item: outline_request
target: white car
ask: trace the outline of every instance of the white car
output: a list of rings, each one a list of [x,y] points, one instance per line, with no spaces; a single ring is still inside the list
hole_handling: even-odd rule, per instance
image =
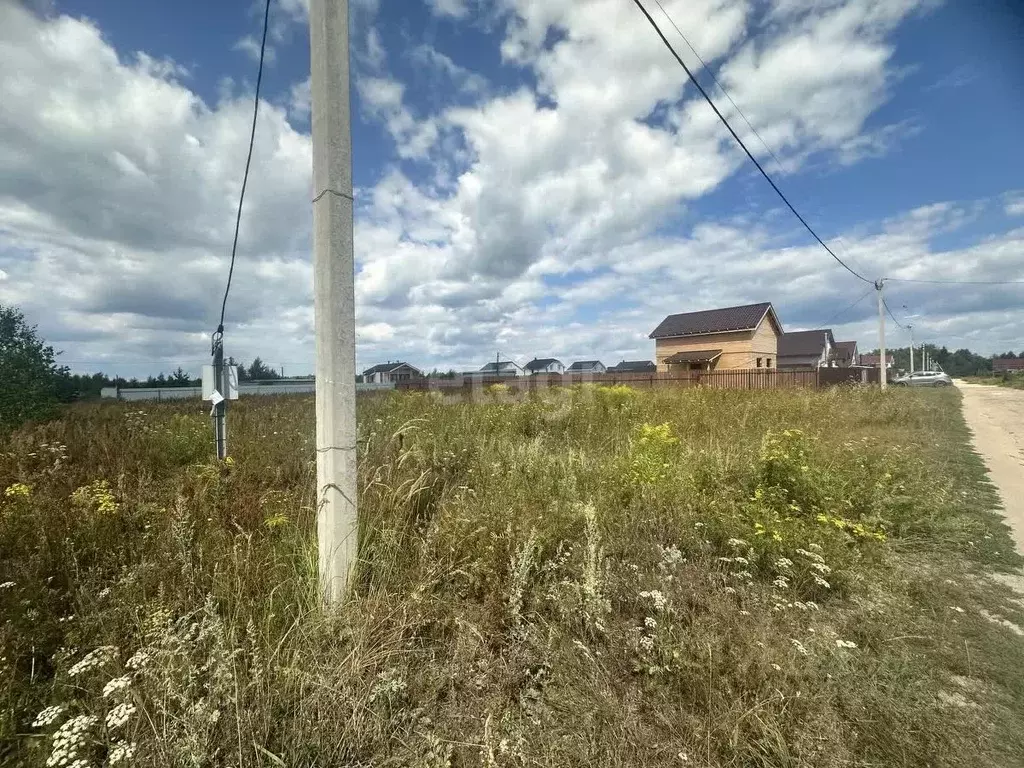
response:
[[[930,387],[934,387],[951,386],[953,383],[951,378],[945,373],[941,371],[921,371],[912,373],[907,376],[898,377],[893,382],[893,386]]]

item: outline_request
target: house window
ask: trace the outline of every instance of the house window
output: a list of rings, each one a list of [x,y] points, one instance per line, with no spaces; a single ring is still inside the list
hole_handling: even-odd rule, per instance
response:
[[[771,368],[771,359],[770,357],[766,359],[766,368]]]
[[[757,356],[756,361],[756,367],[761,369],[762,365],[762,358]]]

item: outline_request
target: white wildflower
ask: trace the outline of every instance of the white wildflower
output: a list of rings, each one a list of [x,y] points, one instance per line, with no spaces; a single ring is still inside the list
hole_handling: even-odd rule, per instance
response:
[[[745,570],[741,570],[734,574],[735,577],[746,581],[751,581],[753,577],[749,571]]]
[[[113,646],[102,646],[93,650],[77,663],[71,667],[68,673],[70,677],[75,677],[103,664],[117,656],[117,648]]]
[[[112,766],[129,760],[134,756],[136,749],[135,742],[131,743],[117,743],[113,745],[108,755],[108,763]]]
[[[684,752],[679,752],[677,755],[678,759],[682,762],[688,762],[689,760],[688,754]]]
[[[108,712],[105,719],[105,724],[108,729],[113,730],[123,726],[136,711],[136,706],[131,703],[124,702],[117,705]]]
[[[652,617],[646,617],[644,621],[645,627],[649,629],[655,629],[657,626],[657,621]]]
[[[806,601],[805,605],[811,610],[816,611],[820,609],[817,603],[813,601]]]
[[[150,662],[150,655],[144,650],[139,650],[131,657],[126,661],[126,667],[131,670],[138,670],[143,668]]]
[[[780,665],[776,663],[772,663],[771,666],[774,670],[779,671],[782,669]]]
[[[0,590],[10,589],[16,586],[16,583],[12,581],[7,581],[0,584]]]
[[[817,571],[822,574],[826,575],[831,573],[832,569],[828,566],[823,563],[819,562],[815,562],[810,565],[811,568]]]
[[[649,652],[653,650],[654,646],[654,638],[649,636],[644,636],[640,638],[639,643],[640,647],[645,651]]]
[[[131,681],[130,677],[126,676],[122,676],[111,680],[105,685],[102,692],[104,697],[108,698],[128,687]]]
[[[749,561],[747,558],[740,556],[736,556],[733,558],[733,562],[738,563],[744,565],[749,565]]]
[[[965,613],[965,611],[962,607],[956,606],[950,606],[950,609],[956,612],[961,614]]]
[[[783,570],[789,569],[794,563],[789,559],[784,557],[779,557],[775,562],[775,566],[780,569]]]
[[[844,648],[856,648],[858,647],[856,643],[852,641],[838,639],[834,642],[836,642],[837,647]]]
[[[719,562],[728,563],[734,562],[732,557],[721,556],[717,558]]]
[[[32,724],[33,727],[44,727],[52,724],[65,710],[64,705],[53,705],[45,708],[38,714]]]
[[[644,591],[640,593],[640,597],[650,599],[653,603],[656,610],[662,610],[666,607],[667,601],[663,593],[657,590],[653,590],[649,591]]]
[[[802,556],[813,561],[820,563],[824,563],[824,558],[819,554],[803,549],[797,549],[796,552]],[[813,547],[817,545],[811,545]]]
[[[733,587],[729,586],[725,586],[727,587],[724,587],[724,591],[728,594],[736,594],[737,590]]]
[[[662,555],[663,563],[667,565],[675,565],[685,561],[684,560],[682,553],[676,545],[671,545],[670,547],[662,549]]]
[[[791,643],[796,650],[802,655],[808,655],[808,651],[804,645],[800,641],[796,639],[791,639]]]
[[[52,740],[52,751],[46,762],[47,768],[56,768],[60,766],[68,766],[79,759],[79,750],[85,745],[87,736],[99,720],[93,715],[81,715],[70,719],[61,726],[54,734]]]
[[[745,610],[740,610],[738,615],[745,616],[749,616],[751,615],[749,611]]]
[[[781,589],[785,589],[789,587],[789,582],[785,577],[781,577],[781,576],[773,580],[773,585]]]
[[[748,542],[738,538],[730,538],[727,542],[730,547],[737,549],[748,546]]]
[[[831,586],[830,583],[817,574],[813,574],[813,578],[816,584],[830,590]]]
[[[98,593],[98,597],[101,599],[105,598],[109,596],[111,591],[110,587],[105,587]]]

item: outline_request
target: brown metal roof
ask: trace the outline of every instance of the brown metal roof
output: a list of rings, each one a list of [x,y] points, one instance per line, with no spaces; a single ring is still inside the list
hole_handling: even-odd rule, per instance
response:
[[[853,359],[857,345],[857,341],[841,341],[835,343],[836,353],[836,357],[840,359]]]
[[[756,328],[766,313],[770,311],[781,333],[782,329],[769,301],[756,304],[668,315],[648,337],[652,339],[751,330]]]
[[[824,349],[826,337],[833,346],[834,341],[831,329],[819,329],[810,331],[787,332],[778,337],[777,357],[781,358],[785,357],[821,355]]]
[[[718,358],[722,353],[722,349],[714,349],[711,350],[680,351],[670,356],[664,360],[665,363],[672,364],[688,362],[709,362]]]

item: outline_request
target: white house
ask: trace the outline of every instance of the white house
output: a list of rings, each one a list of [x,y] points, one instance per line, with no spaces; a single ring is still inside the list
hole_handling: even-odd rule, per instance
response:
[[[424,374],[421,370],[405,362],[396,361],[377,365],[365,370],[362,375],[364,383],[382,384],[423,378]]]
[[[535,358],[526,364],[524,368],[526,375],[545,374],[564,374],[565,368],[561,361],[553,358]]]
[[[509,360],[501,360],[488,363],[476,372],[468,375],[488,377],[490,376],[507,377],[514,377],[524,375],[523,369],[513,361]]]

